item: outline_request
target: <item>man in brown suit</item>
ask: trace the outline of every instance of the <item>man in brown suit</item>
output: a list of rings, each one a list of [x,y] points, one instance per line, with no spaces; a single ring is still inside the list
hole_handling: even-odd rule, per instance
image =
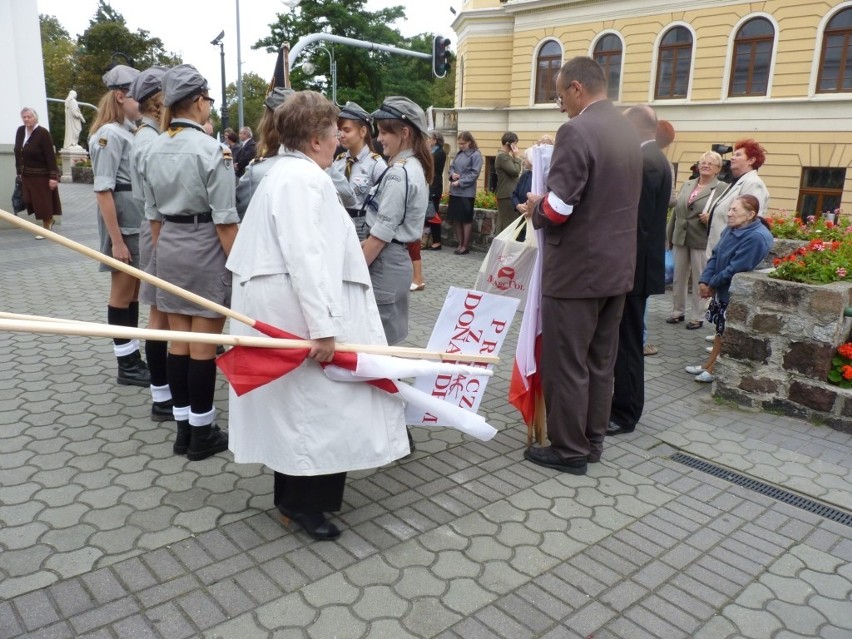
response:
[[[536,464],[578,475],[586,474],[587,462],[599,462],[609,417],[619,325],[626,293],[633,287],[637,230],[637,210],[642,184],[642,158],[638,136],[628,121],[608,102],[604,70],[590,57],[576,57],[562,66],[557,79],[557,104],[571,119],[558,130],[547,183],[548,193],[542,197],[530,196],[529,205],[535,227],[543,230],[545,239],[542,256],[542,380],[547,413],[547,428],[551,446],[526,449],[524,458]]]

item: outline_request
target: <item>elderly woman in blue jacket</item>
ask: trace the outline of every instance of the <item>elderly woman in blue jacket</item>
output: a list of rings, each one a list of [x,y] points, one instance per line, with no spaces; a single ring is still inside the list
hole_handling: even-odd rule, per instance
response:
[[[768,255],[774,240],[765,223],[759,216],[759,201],[754,195],[741,195],[732,202],[727,215],[727,228],[723,230],[721,237],[700,278],[700,294],[702,298],[712,298],[707,313],[707,319],[716,326],[716,333],[712,350],[708,360],[703,366],[687,366],[686,372],[694,375],[697,382],[708,383],[714,380],[713,369],[721,348],[721,338],[724,332],[726,312],[730,297],[730,285],[735,274],[753,270]]]

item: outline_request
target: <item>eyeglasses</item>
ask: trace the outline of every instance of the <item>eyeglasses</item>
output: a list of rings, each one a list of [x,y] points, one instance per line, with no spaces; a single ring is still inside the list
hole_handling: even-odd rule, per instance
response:
[[[198,99],[202,101],[202,99],[207,101],[212,108],[216,100],[213,98],[208,96],[200,95]]]
[[[562,96],[557,95],[554,99],[554,101],[560,109],[563,107],[563,100]]]
[[[717,163],[705,162],[699,162],[699,166],[704,166],[717,167],[721,166]]]

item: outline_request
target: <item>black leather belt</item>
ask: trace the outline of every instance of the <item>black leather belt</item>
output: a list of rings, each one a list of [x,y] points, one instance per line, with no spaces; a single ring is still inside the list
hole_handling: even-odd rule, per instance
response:
[[[347,211],[351,218],[356,218],[365,217],[366,213],[362,211],[359,209],[349,209],[348,207]]]
[[[132,191],[132,185],[128,183],[117,183],[114,188],[112,192],[128,192]]]
[[[393,239],[392,238],[391,243],[400,245],[404,246],[408,246],[406,245],[408,244],[395,239]]]
[[[191,215],[162,215],[163,219],[169,222],[182,224],[199,223],[208,223],[213,222],[212,213],[208,212],[206,213],[202,213]]]

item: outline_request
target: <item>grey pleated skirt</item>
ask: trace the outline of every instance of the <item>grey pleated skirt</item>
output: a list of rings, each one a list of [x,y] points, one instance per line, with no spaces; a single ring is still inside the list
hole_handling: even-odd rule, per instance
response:
[[[155,267],[157,277],[221,305],[229,306],[231,293],[231,275],[225,266],[227,259],[213,223],[197,223],[182,224],[164,220],[156,249]],[[171,293],[158,289],[156,293],[156,305],[159,310],[169,313],[210,318],[220,318],[220,314],[210,311]]]
[[[139,240],[140,269],[149,274],[156,275],[156,267],[153,241],[150,224],[149,220],[143,220],[140,227]],[[140,284],[139,297],[139,302],[142,304],[156,306],[156,296],[157,288],[143,280]]]
[[[389,242],[369,267],[375,297],[388,344],[394,345],[402,341],[408,335],[409,319],[409,299],[413,268],[406,246]]]

